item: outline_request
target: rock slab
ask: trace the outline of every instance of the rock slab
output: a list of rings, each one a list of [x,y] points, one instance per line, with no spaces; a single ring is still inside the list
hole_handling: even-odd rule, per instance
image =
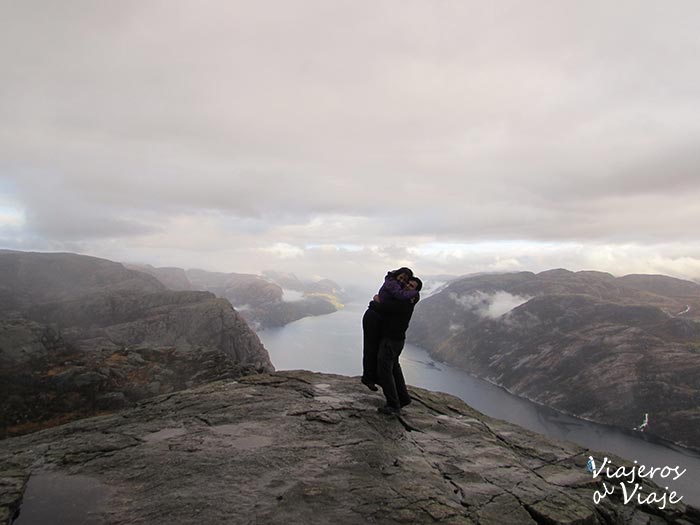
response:
[[[600,486],[585,469],[590,452],[571,444],[552,441],[508,423],[486,417],[453,396],[411,388],[412,402],[398,419],[375,412],[382,399],[369,391],[355,378],[298,371],[246,376],[236,381],[222,381],[142,401],[137,407],[0,442],[0,523],[10,523],[13,514],[34,512],[30,502],[42,500],[36,493],[23,504],[22,496],[36,477],[63,476],[62,491],[89,478],[107,494],[98,506],[87,505],[86,522],[117,524],[149,523],[344,524],[370,523],[385,524],[403,523],[490,524],[700,523],[700,511],[680,503],[661,510],[652,505],[624,505],[621,500],[608,498],[595,506],[592,493]]]

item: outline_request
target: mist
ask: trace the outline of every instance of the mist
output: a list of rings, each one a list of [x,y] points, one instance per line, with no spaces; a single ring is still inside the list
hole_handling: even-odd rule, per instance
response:
[[[454,302],[465,310],[471,311],[484,318],[497,319],[515,308],[529,301],[532,297],[525,297],[511,294],[504,291],[500,291],[490,294],[480,291],[469,294],[461,295],[452,292],[448,295]]]

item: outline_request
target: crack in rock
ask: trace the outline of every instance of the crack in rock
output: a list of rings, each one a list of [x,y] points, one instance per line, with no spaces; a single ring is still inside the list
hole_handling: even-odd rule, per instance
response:
[[[398,416],[396,419],[400,422],[407,432],[416,432],[423,433],[423,431],[413,426],[402,416]]]
[[[445,412],[441,411],[434,406],[430,404],[415,394],[413,394],[409,397],[414,400],[420,403],[427,408],[432,411],[441,415],[443,415],[447,416],[448,414]]]
[[[206,426],[211,427],[212,425],[212,424],[209,420],[204,417],[200,416],[194,416],[194,419],[198,420],[204,423]]]

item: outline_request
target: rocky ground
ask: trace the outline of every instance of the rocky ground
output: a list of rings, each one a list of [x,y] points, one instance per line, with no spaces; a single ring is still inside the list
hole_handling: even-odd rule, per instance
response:
[[[554,442],[510,424],[488,418],[452,396],[413,388],[412,403],[399,419],[376,413],[381,397],[368,391],[354,378],[296,371],[247,376],[236,381],[223,381],[142,401],[137,407],[0,442],[0,523],[8,523],[19,509],[17,524],[41,522],[42,511],[57,519],[66,515],[71,523],[148,524],[211,523],[309,524],[406,523],[499,524],[556,523],[700,523],[700,511],[682,504],[668,506],[623,504],[618,493],[594,505],[593,492],[601,486],[585,469],[590,452],[570,444]]]

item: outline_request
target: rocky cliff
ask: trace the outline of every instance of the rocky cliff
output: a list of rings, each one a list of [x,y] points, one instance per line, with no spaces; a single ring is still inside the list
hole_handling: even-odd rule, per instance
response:
[[[399,419],[378,414],[379,396],[370,393],[354,378],[296,371],[243,377],[237,381],[223,381],[147,400],[131,409],[0,442],[0,523],[9,523],[19,510],[17,525],[46,522],[46,517],[67,523],[154,524],[217,523],[311,524],[404,523],[493,524],[700,523],[700,511],[682,504],[623,502],[620,489],[595,504],[592,498],[603,482],[586,471],[588,455],[603,456],[567,443],[554,442],[510,424],[483,416],[453,396],[412,388],[412,403]],[[644,495],[665,491],[644,481]]]
[[[0,294],[4,299],[0,312],[0,436],[22,433],[103,411],[124,407],[146,397],[174,391],[217,379],[238,377],[242,374],[273,370],[269,356],[256,335],[226,301],[206,292],[170,292],[153,277],[126,269],[119,263],[71,254],[36,254],[2,251],[0,255]]]
[[[618,278],[599,272],[569,272],[564,269],[537,274],[523,273],[477,276],[455,281],[439,293],[424,300],[417,306],[409,333],[409,340],[427,349],[435,357],[458,366],[473,374],[503,386],[514,393],[571,414],[630,429],[641,426],[647,413],[649,418],[645,431],[687,446],[700,448],[700,287],[695,283],[662,276],[629,276]]]

